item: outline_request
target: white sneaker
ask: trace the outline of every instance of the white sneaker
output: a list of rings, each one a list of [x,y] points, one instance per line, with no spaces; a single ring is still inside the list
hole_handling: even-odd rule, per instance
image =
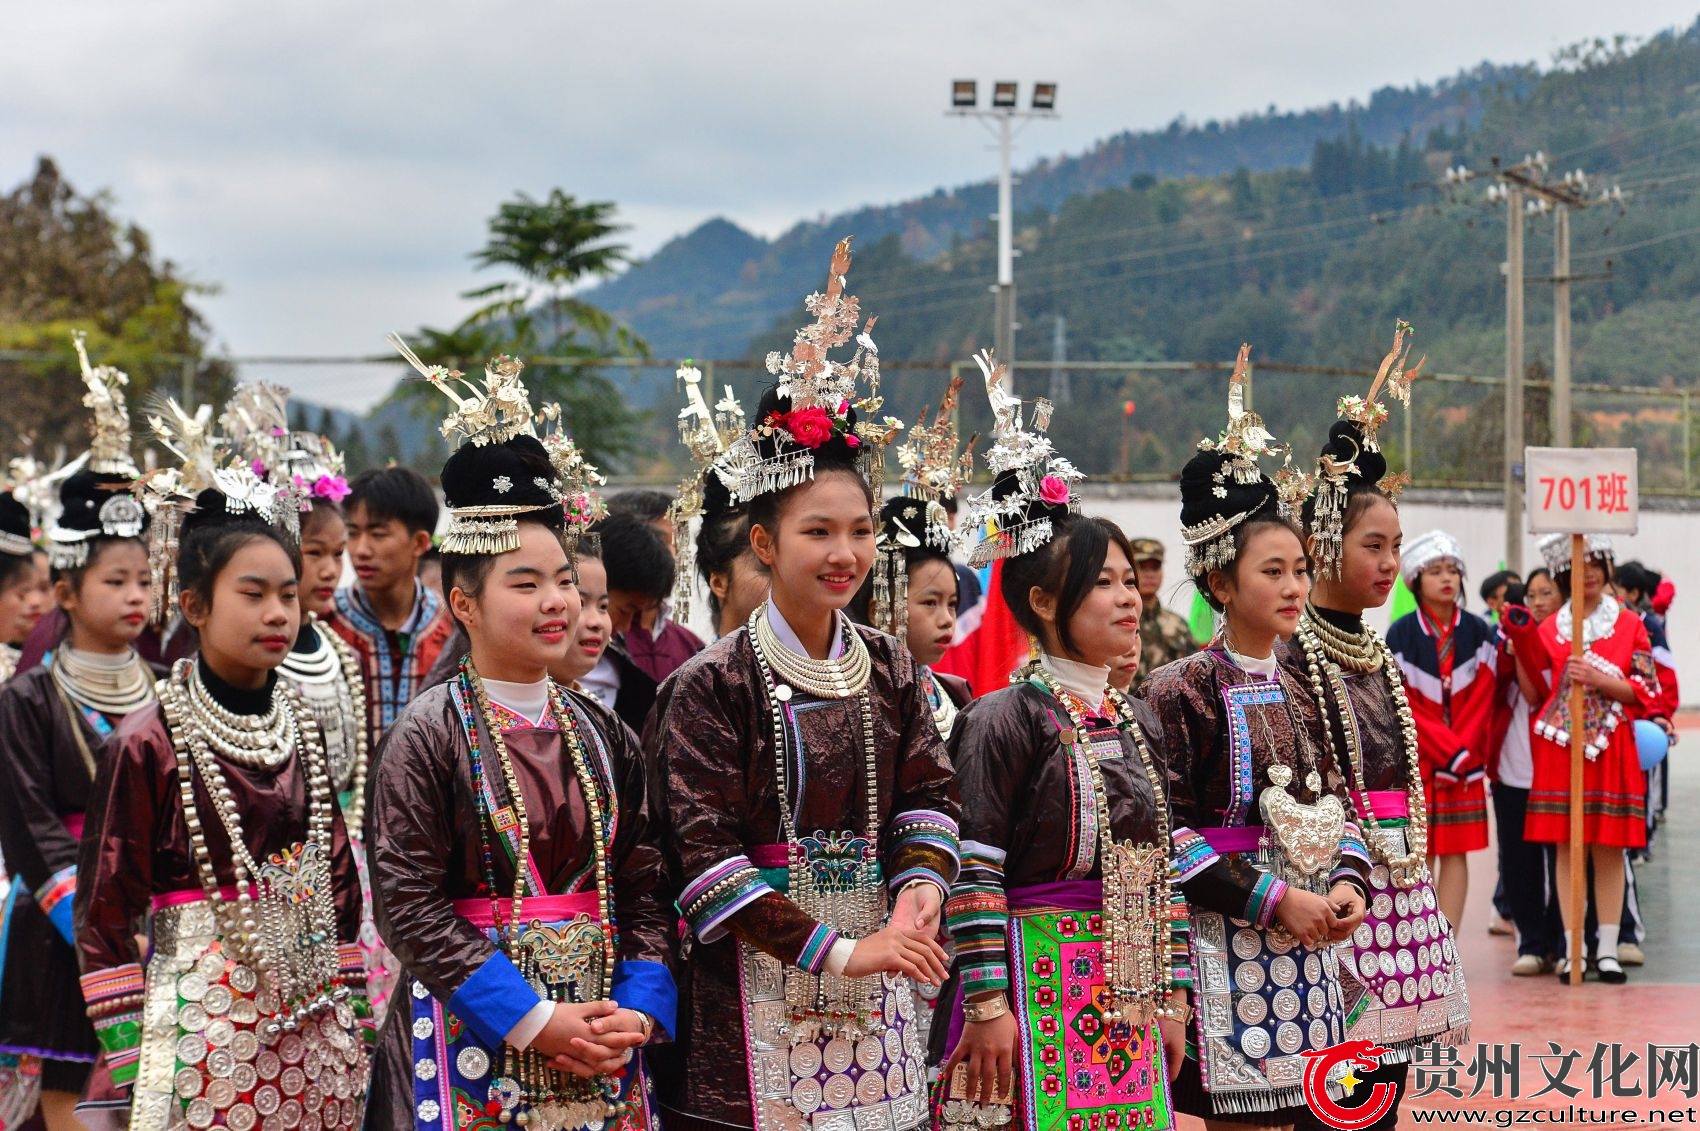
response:
[[[1643,966],[1645,962],[1645,956],[1640,944],[1629,942],[1620,942],[1617,949],[1617,958],[1621,966]]]
[[[1512,975],[1521,977],[1536,976],[1551,972],[1552,967],[1543,957],[1536,955],[1520,955],[1514,963],[1511,969]]]

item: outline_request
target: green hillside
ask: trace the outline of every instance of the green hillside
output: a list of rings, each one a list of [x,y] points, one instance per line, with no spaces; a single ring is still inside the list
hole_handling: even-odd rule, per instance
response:
[[[1433,187],[1451,166],[1487,171],[1495,157],[1514,162],[1539,149],[1552,157],[1552,174],[1585,168],[1594,189],[1620,185],[1627,202],[1591,208],[1573,217],[1573,273],[1611,271],[1610,279],[1574,287],[1574,373],[1576,381],[1645,388],[1694,390],[1700,277],[1700,32],[1700,25],[1632,47],[1602,43],[1572,50],[1526,89],[1493,96],[1473,126],[1435,129],[1392,146],[1373,145],[1356,132],[1315,143],[1307,169],[1161,180],[1147,175],[1019,218],[1017,279],[1022,360],[1050,358],[1055,316],[1066,318],[1069,358],[1121,362],[1230,358],[1243,339],[1260,359],[1320,366],[1374,367],[1398,317],[1414,322],[1431,371],[1497,375],[1503,367],[1505,209],[1484,202],[1485,177],[1455,189]],[[867,310],[879,314],[882,355],[945,363],[990,343],[995,246],[985,237],[959,239],[943,254],[918,258],[889,236],[862,248],[851,279]],[[1053,426],[1061,443],[1094,473],[1150,474],[1176,471],[1199,432],[1219,424],[1221,380],[1128,368],[1071,377],[1074,405]],[[1499,475],[1499,401],[1491,388],[1419,385],[1416,445],[1429,473],[1460,481],[1492,481]],[[1583,427],[1635,445],[1681,472],[1680,414],[1674,400],[1582,397]],[[1334,397],[1359,382],[1266,374],[1258,383],[1258,404],[1274,430],[1311,450]],[[1538,367],[1551,356],[1551,288],[1529,283],[1527,357]],[[1526,222],[1528,276],[1551,275],[1552,221],[1537,215]],[[897,379],[890,390],[900,414],[910,414],[928,391]],[[787,341],[797,317],[787,312],[750,352]],[[1544,398],[1531,396],[1532,440],[1539,439]],[[1046,382],[1043,368],[1025,378],[1029,395]],[[1396,414],[1390,440],[1397,449],[1401,422]],[[1648,482],[1673,487],[1655,468]]]

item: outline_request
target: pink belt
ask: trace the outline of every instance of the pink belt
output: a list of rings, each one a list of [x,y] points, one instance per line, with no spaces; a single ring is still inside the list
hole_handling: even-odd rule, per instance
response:
[[[1408,794],[1402,790],[1373,790],[1366,792],[1369,807],[1378,819],[1409,818]]]
[[[202,901],[207,898],[205,892],[200,889],[187,889],[167,893],[157,894],[153,897],[152,906],[156,911],[172,907],[180,906]],[[219,896],[225,900],[236,900],[238,892],[235,886],[229,885],[218,888]]]
[[[66,829],[74,839],[81,840],[86,823],[86,815],[82,813],[66,814],[62,819]]]
[[[535,896],[522,899],[520,908],[521,918],[552,922],[562,921],[584,914],[595,916],[598,911],[598,899],[595,891],[560,895]],[[482,929],[490,929],[497,925],[492,901],[487,898],[453,900],[455,914]],[[502,898],[496,901],[505,922],[513,907],[511,898]]]

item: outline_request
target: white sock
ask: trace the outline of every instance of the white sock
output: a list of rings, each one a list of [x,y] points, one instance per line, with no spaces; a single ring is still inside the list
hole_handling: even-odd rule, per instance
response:
[[[1617,959],[1618,937],[1620,928],[1619,924],[1600,924],[1597,929],[1597,941],[1596,959],[1610,958]]]

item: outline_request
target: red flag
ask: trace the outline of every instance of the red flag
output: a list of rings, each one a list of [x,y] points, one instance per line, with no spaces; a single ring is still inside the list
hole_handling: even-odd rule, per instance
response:
[[[938,663],[933,666],[935,670],[967,679],[975,695],[985,694],[1007,686],[1010,674],[1025,661],[1028,651],[1027,635],[1016,623],[1001,595],[1001,575],[1004,562],[1000,559],[992,564],[987,585],[979,624],[949,649]]]

